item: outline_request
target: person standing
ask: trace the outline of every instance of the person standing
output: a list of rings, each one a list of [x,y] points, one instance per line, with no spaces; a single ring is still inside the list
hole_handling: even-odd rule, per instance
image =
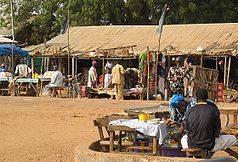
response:
[[[32,71],[27,65],[26,63],[25,65],[25,60],[24,59],[20,59],[20,65],[19,63],[16,67],[15,74],[16,75],[20,77],[28,77],[28,73],[29,75]]]
[[[112,69],[112,84],[114,85],[116,96],[116,100],[123,100],[124,98],[124,86],[125,82],[124,79],[124,75],[126,72],[126,70],[122,67],[124,66],[120,65],[117,61],[117,63]]]
[[[105,72],[106,72],[104,80],[104,89],[108,89],[112,82],[112,78],[111,69],[107,68],[106,68]]]
[[[96,67],[97,62],[96,61],[92,61],[92,65],[88,72],[88,80],[87,87],[90,88],[95,88],[97,85],[97,72],[95,67]]]
[[[185,76],[189,81],[192,81],[194,79],[189,72],[183,65],[183,59],[181,57],[177,57],[175,61],[176,65],[176,66],[170,68],[168,75],[168,78],[167,78],[170,84],[171,95],[175,94],[179,94],[183,95],[184,93],[184,80]]]
[[[229,148],[230,147],[237,145],[237,140],[235,136],[231,135],[220,135],[221,125],[220,115],[219,110],[217,107],[207,103],[208,98],[208,94],[206,89],[203,88],[198,90],[196,93],[197,101],[198,103],[189,110],[185,119],[185,129],[188,133],[182,137],[181,142],[183,149],[185,149],[189,147],[192,148],[200,148],[204,149],[208,151],[215,152],[221,150],[225,150]]]

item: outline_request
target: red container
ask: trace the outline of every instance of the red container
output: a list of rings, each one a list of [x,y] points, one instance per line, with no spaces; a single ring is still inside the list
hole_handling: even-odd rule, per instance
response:
[[[217,94],[219,98],[220,97],[223,97],[224,96],[224,92],[220,91],[219,90]]]
[[[223,92],[224,88],[224,84],[222,83],[218,83],[218,90],[222,90]]]
[[[87,87],[85,86],[81,86],[82,93],[82,97],[87,97]]]

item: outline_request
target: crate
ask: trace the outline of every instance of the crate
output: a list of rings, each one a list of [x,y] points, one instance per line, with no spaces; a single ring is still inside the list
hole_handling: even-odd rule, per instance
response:
[[[170,157],[186,157],[186,152],[182,152],[180,148],[169,147],[165,147],[164,146],[160,147],[161,151],[161,155],[163,156]]]

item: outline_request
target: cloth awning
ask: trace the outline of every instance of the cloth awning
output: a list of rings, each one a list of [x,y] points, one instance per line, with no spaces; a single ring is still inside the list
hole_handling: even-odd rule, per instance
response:
[[[28,57],[29,55],[28,51],[24,50],[19,47],[15,45],[9,44],[0,44],[0,56],[4,56],[11,55],[12,53],[12,49],[13,47],[13,52],[14,56]]]

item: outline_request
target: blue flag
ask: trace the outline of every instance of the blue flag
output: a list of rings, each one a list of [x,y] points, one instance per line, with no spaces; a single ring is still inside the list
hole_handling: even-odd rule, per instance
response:
[[[166,8],[167,10],[167,3],[164,7],[163,12],[162,10],[162,14],[159,21],[159,25],[157,29],[156,28],[156,33],[159,34],[161,34],[163,29],[163,24]]]
[[[60,30],[60,33],[63,34],[67,31],[68,27],[68,16],[65,16],[63,24]]]

